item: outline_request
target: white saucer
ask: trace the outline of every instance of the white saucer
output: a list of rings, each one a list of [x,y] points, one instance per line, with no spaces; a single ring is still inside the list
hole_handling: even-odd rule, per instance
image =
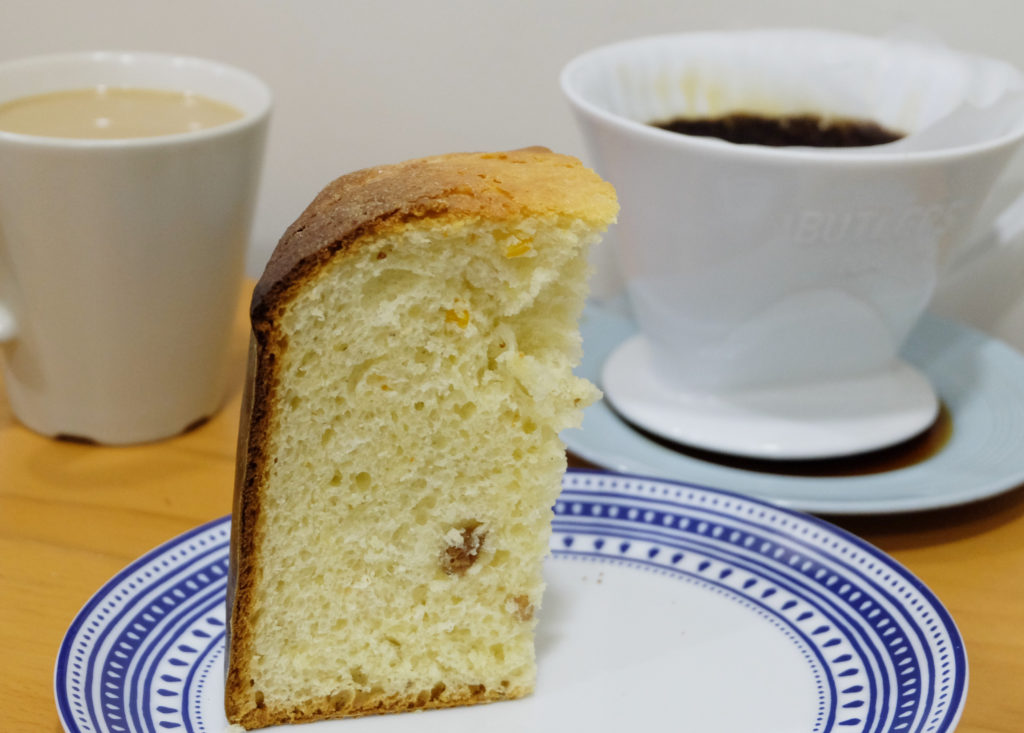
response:
[[[901,356],[924,373],[935,389],[953,428],[939,450],[902,467],[870,473],[856,471],[862,458],[845,459],[855,469],[821,475],[783,469],[768,472],[761,467],[739,466],[680,451],[633,427],[615,413],[604,399],[585,409],[582,428],[563,431],[562,437],[571,453],[595,465],[620,472],[661,477],[727,489],[792,508],[824,514],[880,514],[940,508],[978,500],[1024,485],[1024,355],[979,331],[927,313],[908,340]],[[600,386],[603,366],[616,347],[637,332],[636,324],[621,311],[589,304],[581,322],[584,356],[577,373]]]
[[[606,361],[602,374],[602,389],[615,410],[634,424],[661,437],[685,445],[733,455],[766,459],[820,459],[861,453],[895,445],[923,432],[935,421],[940,406],[928,379],[918,370],[900,359],[885,371],[858,378],[766,389],[733,391],[714,394],[678,392],[660,378],[653,363],[649,341],[640,333],[621,343]]]

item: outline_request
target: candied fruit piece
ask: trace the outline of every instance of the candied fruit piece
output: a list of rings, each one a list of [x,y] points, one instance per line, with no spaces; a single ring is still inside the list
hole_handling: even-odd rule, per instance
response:
[[[468,310],[463,310],[457,311],[453,309],[447,309],[445,316],[445,322],[454,323],[460,328],[465,328],[468,326],[470,319],[470,315]]]
[[[530,240],[520,240],[506,247],[505,258],[514,258],[523,256],[532,251]]]

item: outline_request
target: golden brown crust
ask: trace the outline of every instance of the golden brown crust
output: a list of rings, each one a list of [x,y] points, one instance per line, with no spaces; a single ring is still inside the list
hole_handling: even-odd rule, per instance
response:
[[[248,687],[252,686],[248,677],[247,652],[250,642],[250,631],[245,621],[246,611],[250,606],[257,568],[254,562],[257,526],[260,504],[257,478],[263,475],[268,408],[272,391],[268,361],[259,357],[259,347],[254,334],[250,341],[249,358],[242,402],[236,456],[236,465],[226,598],[226,636],[225,697],[227,717],[233,722],[241,722]]]
[[[451,690],[440,696],[426,695],[380,697],[339,705],[337,700],[311,700],[291,710],[272,710],[253,703],[253,684],[248,668],[251,639],[247,621],[258,576],[260,489],[266,470],[267,442],[278,379],[277,362],[287,345],[276,324],[280,311],[308,278],[334,255],[354,250],[362,238],[420,219],[464,218],[501,219],[523,215],[563,214],[603,227],[618,209],[613,188],[575,159],[538,147],[499,153],[465,153],[432,157],[355,172],[335,180],[320,193],[282,237],[254,291],[251,309],[253,337],[239,432],[227,606],[228,624],[225,704],[228,720],[252,728],[278,723],[470,704],[523,696],[529,690]]]
[[[253,709],[235,719],[229,716],[229,721],[237,723],[248,729],[345,717],[359,717],[376,714],[421,711],[457,706],[475,705],[521,698],[529,694],[530,690],[521,688],[496,690],[488,690],[479,685],[453,691],[445,690],[425,690],[410,695],[375,695],[368,693],[358,698],[350,696],[307,700],[291,709],[262,707]]]
[[[338,251],[346,249],[362,237],[411,220],[451,216],[500,219],[528,212],[532,214],[559,213],[594,222],[608,222],[618,209],[613,188],[572,157],[558,154],[540,146],[518,150],[494,153],[458,153],[418,159],[392,165],[365,169],[340,177],[325,187],[282,237],[253,293],[252,312],[254,322],[266,320],[274,309],[281,306],[305,276]]]

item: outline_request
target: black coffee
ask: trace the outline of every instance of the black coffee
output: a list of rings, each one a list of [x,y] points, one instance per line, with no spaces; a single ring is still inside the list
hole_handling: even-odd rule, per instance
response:
[[[719,138],[734,143],[779,147],[790,146],[833,147],[862,147],[890,143],[904,136],[872,121],[824,117],[808,114],[785,116],[767,116],[745,113],[737,113],[717,118],[678,118],[663,122],[652,122],[653,126],[670,131],[689,135]]]

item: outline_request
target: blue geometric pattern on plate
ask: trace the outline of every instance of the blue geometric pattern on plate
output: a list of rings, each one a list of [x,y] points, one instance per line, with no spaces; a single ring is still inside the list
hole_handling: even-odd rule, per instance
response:
[[[554,525],[561,552],[609,562],[625,562],[703,584],[732,595],[770,615],[799,639],[824,671],[819,730],[934,732],[952,730],[959,718],[966,693],[967,671],[963,642],[951,618],[931,592],[892,559],[857,538],[815,518],[786,511],[746,497],[673,482],[591,472],[569,472],[556,507]]]
[[[880,551],[824,522],[731,493],[661,480],[570,470],[555,508],[552,541],[553,561],[613,564],[692,585],[755,612],[796,646],[814,680],[817,715],[809,733],[835,730],[862,733],[944,733],[956,727],[966,694],[967,666],[962,641],[952,620],[928,589]],[[197,528],[143,556],[107,583],[76,616],[60,648],[55,673],[55,691],[61,720],[67,732],[102,733],[177,731],[221,732],[224,719],[206,720],[200,701],[212,675],[221,677],[225,642],[224,612],[230,521],[227,517]]]
[[[230,529],[228,517],[193,530],[147,554],[112,579],[82,609],[67,632],[59,654],[55,675],[58,709],[66,730],[90,733],[173,730],[205,731],[187,704],[204,680],[201,674],[204,658],[224,653],[224,610]]]

